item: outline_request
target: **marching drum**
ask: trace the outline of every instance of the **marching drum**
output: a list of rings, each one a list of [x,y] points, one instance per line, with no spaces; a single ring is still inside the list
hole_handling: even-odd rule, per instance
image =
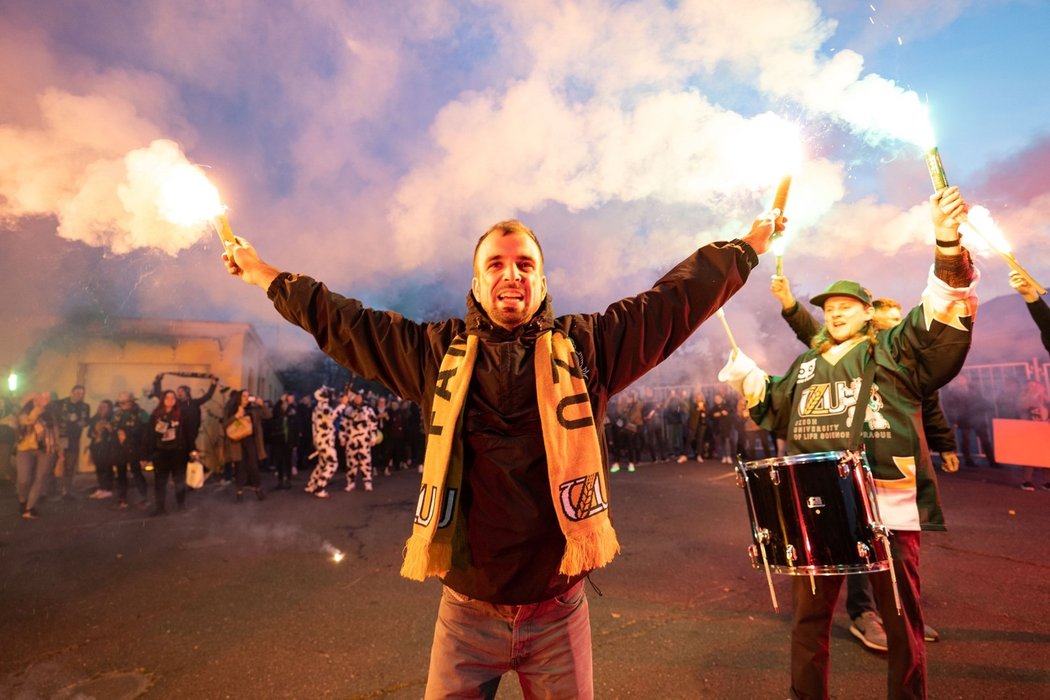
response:
[[[752,564],[757,569],[764,569],[769,580],[769,572],[806,576],[868,573],[892,569],[888,531],[881,523],[871,473],[862,452],[836,451],[800,455],[737,463],[737,482],[745,491],[754,543],[748,548]],[[775,608],[776,600],[770,578],[769,582]]]

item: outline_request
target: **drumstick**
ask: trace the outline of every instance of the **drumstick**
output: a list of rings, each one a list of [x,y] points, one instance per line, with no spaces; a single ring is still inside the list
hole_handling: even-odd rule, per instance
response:
[[[733,351],[739,352],[739,349],[736,343],[727,321],[723,310],[720,308],[715,312],[721,321],[732,347]]]

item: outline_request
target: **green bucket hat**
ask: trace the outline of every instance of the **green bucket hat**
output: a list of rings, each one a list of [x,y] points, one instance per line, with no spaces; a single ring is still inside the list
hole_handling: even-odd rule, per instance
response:
[[[822,309],[826,300],[831,297],[840,296],[850,297],[856,299],[867,306],[872,306],[872,301],[871,296],[869,291],[856,282],[848,280],[838,280],[825,289],[825,291],[811,298],[810,303]]]

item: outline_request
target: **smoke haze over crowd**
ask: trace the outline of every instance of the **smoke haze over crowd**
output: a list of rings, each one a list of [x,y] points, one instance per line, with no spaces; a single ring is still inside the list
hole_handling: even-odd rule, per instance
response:
[[[778,1],[430,0],[410,3],[358,2],[38,2],[11,0],[0,19],[0,155],[0,291],[15,302],[0,311],[0,323],[11,330],[0,349],[0,365],[14,361],[43,320],[73,314],[252,321],[276,346],[304,347],[262,296],[224,274],[218,241],[207,228],[177,227],[158,215],[154,174],[160,165],[200,163],[223,195],[233,227],[274,264],[323,279],[332,287],[414,318],[460,313],[470,274],[469,253],[477,236],[495,221],[517,216],[534,228],[543,243],[556,312],[590,311],[642,289],[700,243],[737,236],[771,202],[773,188],[789,167],[783,147],[796,133],[804,153],[787,206],[792,233],[784,267],[799,296],[811,295],[836,278],[857,277],[880,295],[915,301],[924,284],[932,237],[925,202],[931,190],[915,132],[927,105],[950,180],[989,210],[1035,278],[1050,278],[1050,263],[1042,252],[1050,192],[1047,92],[1032,85],[1050,74],[1038,29],[1050,16],[1039,3]],[[767,287],[773,260],[764,261],[745,290],[725,309],[742,348],[763,362],[777,309]],[[719,325],[707,324],[681,352],[686,361],[727,350]],[[982,296],[1007,294],[1005,265],[987,258]]]

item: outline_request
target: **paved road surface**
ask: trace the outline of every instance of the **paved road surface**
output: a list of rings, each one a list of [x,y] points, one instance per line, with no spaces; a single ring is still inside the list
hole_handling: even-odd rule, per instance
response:
[[[337,491],[327,503],[296,491],[271,493],[267,501],[234,504],[230,490],[211,484],[191,495],[188,513],[157,518],[82,497],[75,502],[43,502],[39,519],[27,523],[17,516],[8,483],[0,494],[0,698],[421,698],[440,584],[406,582],[397,573],[418,486],[417,474],[402,472],[379,480],[375,493]],[[790,614],[772,612],[764,576],[751,568],[745,552],[749,537],[743,498],[727,465],[651,463],[612,476],[613,509],[624,553],[608,568],[591,576],[603,595],[589,589],[598,698],[785,698]],[[951,531],[923,536],[924,597],[928,621],[941,631],[944,641],[928,646],[931,698],[1050,698],[1050,492],[1023,493],[1011,484],[1017,475],[1008,470],[975,470],[940,478]],[[844,612],[833,630],[831,695],[858,700],[885,697],[883,657],[863,650],[849,634]],[[498,697],[520,698],[515,678],[506,677]],[[335,565],[323,550],[330,545],[348,553],[344,562]],[[779,598],[788,604],[789,580],[776,576]]]

